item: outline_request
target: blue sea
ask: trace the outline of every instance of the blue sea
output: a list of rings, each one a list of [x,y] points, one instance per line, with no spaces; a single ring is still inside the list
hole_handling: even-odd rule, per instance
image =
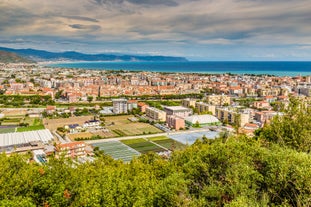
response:
[[[289,61],[277,62],[251,62],[229,61],[217,62],[219,61],[190,61],[188,62],[75,62],[65,63],[49,64],[48,66],[52,67],[71,68],[89,69],[104,70],[117,70],[140,71],[165,72],[192,73],[219,74],[229,73],[234,74],[256,74],[254,75],[266,74],[278,76],[299,76],[297,75],[306,76],[311,75],[311,61],[305,62],[293,62]]]

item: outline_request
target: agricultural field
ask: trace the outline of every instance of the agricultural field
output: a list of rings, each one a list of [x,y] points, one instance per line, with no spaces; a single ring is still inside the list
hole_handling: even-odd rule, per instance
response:
[[[59,127],[64,127],[66,125],[73,124],[77,124],[81,125],[86,121],[90,120],[94,118],[94,116],[80,116],[78,117],[61,118],[57,119],[43,119],[43,123],[47,129],[51,130],[52,131],[56,130]]]
[[[134,122],[129,121],[128,118],[135,117],[130,115],[125,115],[127,116],[117,116],[105,117],[105,127],[115,134],[113,135],[116,136],[129,136],[146,134],[150,134],[161,133],[162,131],[155,127],[151,125],[146,123]]]
[[[22,127],[18,127],[16,131],[19,132],[32,131],[36,130],[40,130],[45,129],[44,125],[36,125],[38,126],[34,126]]]
[[[80,138],[90,138],[94,135],[92,133],[88,132],[79,132],[81,133],[67,134],[67,136],[70,140],[75,141],[75,139]]]
[[[9,133],[15,132],[15,127],[6,126],[4,127],[0,127],[0,134]]]
[[[140,153],[124,144],[118,141],[108,141],[110,142],[98,143],[92,144],[93,147],[99,147],[99,150],[103,151],[105,154],[109,155],[115,159],[120,159],[126,162],[131,161],[134,155],[135,156],[139,156],[140,154]]]
[[[6,118],[8,117],[4,118],[1,122],[1,125],[4,126],[16,126],[20,124],[21,120],[21,118]]]
[[[148,138],[148,140],[158,144],[170,150],[174,150],[175,149],[177,150],[182,149],[186,147],[185,145],[175,140],[169,138],[165,136],[159,136],[161,137],[156,137]]]
[[[17,128],[17,132],[20,132],[31,131],[45,129],[44,125],[42,124],[42,120],[38,118],[32,118],[26,117],[23,122],[29,125],[30,126],[23,127],[19,127]]]
[[[122,140],[121,142],[134,149],[141,153],[147,153],[152,151],[153,152],[159,152],[166,151],[166,149],[156,145],[153,143],[147,140],[142,138],[140,138],[136,139]]]

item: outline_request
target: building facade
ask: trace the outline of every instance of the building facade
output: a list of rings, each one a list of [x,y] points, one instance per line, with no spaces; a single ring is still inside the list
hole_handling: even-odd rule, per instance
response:
[[[113,105],[113,111],[115,114],[119,114],[128,113],[128,106],[127,102],[128,103],[127,99],[112,99]]]
[[[164,111],[165,111],[167,115],[174,115],[184,118],[189,116],[192,115],[192,111],[191,109],[180,106],[166,106],[165,108],[164,106]]]
[[[237,112],[237,111],[226,108],[216,108],[216,116],[219,120],[223,122],[227,122],[231,124],[237,124],[237,125],[242,127],[247,123],[249,123],[250,118],[250,114],[241,112]]]
[[[194,99],[186,98],[188,99],[183,99],[182,102],[182,106],[190,108],[191,107],[195,107],[196,100]]]
[[[198,113],[201,113],[208,112],[208,111],[212,113],[212,115],[215,115],[216,111],[216,106],[214,105],[209,104],[201,102],[196,102],[195,105],[196,110],[197,108]]]
[[[207,103],[209,104],[218,106],[229,105],[231,104],[231,100],[230,96],[224,95],[208,95],[206,98]]]
[[[81,141],[79,141],[75,142],[64,143],[57,145],[56,149],[58,157],[59,156],[69,157],[73,158],[77,157],[86,156],[86,152],[85,147],[86,147],[85,143]]]
[[[166,112],[153,107],[147,107],[146,110],[146,116],[154,121],[156,121],[165,122],[166,120]]]
[[[167,122],[168,127],[176,130],[184,129],[185,127],[185,120],[183,118],[173,115],[167,115],[166,120],[166,124]]]

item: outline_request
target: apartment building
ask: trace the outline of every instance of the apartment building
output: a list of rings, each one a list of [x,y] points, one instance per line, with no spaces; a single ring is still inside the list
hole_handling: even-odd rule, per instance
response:
[[[209,104],[202,102],[196,102],[195,105],[196,110],[197,108],[198,113],[211,112],[213,116],[214,114],[215,116],[216,110],[216,106],[214,105]]]
[[[153,107],[146,107],[146,116],[151,119],[155,121],[159,121],[164,122],[166,121],[166,112]]]
[[[216,108],[216,117],[223,122],[227,122],[231,124],[237,124],[242,127],[247,123],[249,123],[250,118],[250,114],[248,113],[239,112],[233,109],[225,108]]]
[[[195,107],[196,100],[194,99],[186,98],[188,99],[183,99],[182,102],[182,106],[190,108],[191,107]]]
[[[192,111],[191,109],[180,106],[165,106],[164,108],[164,112],[165,111],[167,115],[174,115],[184,118],[189,116],[192,115]]]
[[[169,127],[176,130],[184,129],[185,127],[185,120],[182,118],[175,115],[167,115],[166,120],[166,122],[168,126]]]
[[[113,111],[115,114],[119,114],[128,113],[128,103],[127,99],[112,99],[113,105]]]
[[[206,98],[207,103],[209,104],[218,106],[229,105],[231,104],[231,100],[230,96],[224,95],[208,95]]]
[[[86,147],[85,143],[81,141],[79,141],[75,142],[63,143],[56,146],[56,151],[59,156],[71,157],[72,158],[84,156],[86,156],[86,152],[85,147]]]

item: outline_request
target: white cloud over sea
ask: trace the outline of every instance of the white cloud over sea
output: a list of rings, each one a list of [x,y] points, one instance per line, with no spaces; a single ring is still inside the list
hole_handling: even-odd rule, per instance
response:
[[[311,29],[310,25],[311,19],[311,0],[305,0],[155,0],[76,0],[72,1],[56,0],[0,0],[0,46],[19,48],[26,48],[44,49],[52,51],[58,51],[73,50],[90,53],[107,52],[157,54],[183,56],[193,59],[220,60],[251,60],[255,59],[274,60],[311,60]]]

